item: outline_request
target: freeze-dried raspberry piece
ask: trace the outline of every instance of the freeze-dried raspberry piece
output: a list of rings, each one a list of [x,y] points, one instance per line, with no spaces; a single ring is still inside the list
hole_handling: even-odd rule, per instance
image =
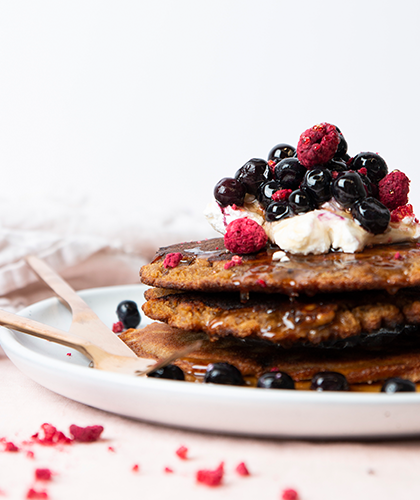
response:
[[[50,481],[52,478],[52,473],[50,469],[46,468],[40,468],[35,470],[35,478],[38,480],[46,481]]]
[[[32,438],[37,442],[43,445],[52,446],[60,444],[71,444],[72,440],[65,436],[63,432],[59,431],[53,426],[47,423],[41,424],[41,431],[33,435]]]
[[[283,499],[281,500],[298,500],[299,497],[297,491],[293,489],[286,489],[284,490],[283,490],[281,498]]]
[[[124,326],[122,322],[121,321],[117,321],[119,322],[114,323],[112,327],[112,331],[115,333],[119,333],[124,331]]]
[[[29,499],[48,499],[49,497],[47,492],[45,491],[39,491],[32,488],[30,488],[27,493],[26,498]]]
[[[230,261],[225,262],[224,267],[224,269],[228,270],[229,269],[232,267],[239,265],[241,265],[243,261],[242,262],[242,257],[238,256],[239,255],[234,255]]]
[[[139,473],[139,466],[138,464],[134,464],[132,467],[132,471],[137,473],[138,471]]]
[[[173,268],[177,267],[182,258],[182,253],[178,252],[174,253],[171,253],[167,254],[164,260],[163,264],[165,268]]]
[[[219,466],[214,470],[201,470],[197,471],[196,476],[197,482],[204,484],[208,486],[213,487],[221,485],[223,479],[224,471],[224,464],[222,461]]]
[[[73,437],[74,441],[81,442],[93,442],[98,440],[104,429],[103,426],[98,425],[83,427],[78,426],[73,424],[69,427],[70,433]]]
[[[276,202],[289,200],[288,199],[289,197],[292,192],[292,190],[290,189],[282,189],[273,193],[271,199]]]
[[[322,123],[312,127],[301,134],[297,147],[297,155],[299,160],[305,167],[310,168],[314,166],[324,164],[331,160],[336,152],[340,140],[338,131],[335,126],[327,123]]]
[[[246,217],[234,220],[228,224],[224,238],[225,246],[227,249],[233,253],[240,254],[245,254],[257,252],[267,244],[267,236],[263,228],[258,223]]]
[[[414,213],[413,208],[411,204],[406,204],[408,205],[400,206],[391,212],[391,217],[390,221],[393,222],[399,222],[405,218],[406,217],[415,217]],[[416,218],[414,222],[418,222]]]
[[[391,210],[394,210],[400,206],[406,205],[408,202],[408,196],[410,180],[403,172],[396,170],[388,174],[382,179],[379,182],[379,199],[385,206]]]
[[[244,462],[240,462],[242,463],[239,463],[235,470],[236,470],[237,473],[242,476],[249,476],[250,474],[248,469],[245,463]]]
[[[8,452],[18,452],[19,450],[19,448],[12,442],[6,442],[5,445],[5,451]]]
[[[180,458],[184,460],[188,459],[187,458],[188,450],[188,448],[184,446],[180,446],[176,451],[176,453],[178,456]]]

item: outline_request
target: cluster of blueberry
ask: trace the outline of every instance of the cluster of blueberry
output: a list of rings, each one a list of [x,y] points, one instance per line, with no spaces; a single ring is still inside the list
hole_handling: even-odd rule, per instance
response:
[[[220,362],[209,365],[204,376],[204,383],[211,383],[215,384],[243,386],[245,383],[241,373],[236,367],[228,363]],[[349,390],[349,386],[346,377],[338,372],[321,372],[314,375],[311,382],[310,390],[321,392],[326,391],[345,391]],[[292,378],[286,373],[279,371],[271,371],[260,376],[257,382],[257,387],[267,389],[284,389],[291,390],[295,389],[295,384]],[[416,388],[415,384],[408,380],[395,377],[387,380],[381,388],[381,392],[391,393],[400,392],[415,392]],[[149,374],[150,377],[178,380],[186,380],[183,371],[178,367],[174,365],[169,365]]]
[[[257,158],[251,159],[237,171],[233,178],[225,177],[218,182],[214,189],[214,198],[223,207],[230,205],[243,206],[246,194],[254,195],[265,210],[266,221],[272,222],[314,210],[332,198],[345,210],[349,210],[352,216],[367,231],[374,234],[379,234],[385,231],[390,221],[390,209],[378,199],[378,185],[388,172],[386,162],[378,154],[370,152],[362,152],[352,158],[347,154],[347,142],[338,128],[328,124],[322,124],[305,132],[304,140],[309,141],[311,160],[315,158],[316,164],[306,161],[308,150],[295,148],[287,144],[277,144],[269,153],[267,161]],[[328,134],[331,135],[331,126],[336,136],[336,142],[328,145],[328,150],[322,150],[322,140],[329,137],[321,128],[326,125],[330,128]],[[303,133],[299,142],[305,144],[302,140]]]

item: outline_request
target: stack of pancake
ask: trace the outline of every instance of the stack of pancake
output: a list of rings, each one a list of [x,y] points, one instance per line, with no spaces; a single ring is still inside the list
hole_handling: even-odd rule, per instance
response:
[[[187,380],[201,380],[208,365],[217,362],[227,362],[239,368],[247,384],[255,386],[259,377],[268,372],[279,370],[291,376],[297,388],[309,388],[312,377],[320,372],[333,371],[345,376],[352,390],[379,390],[385,380],[396,377],[420,382],[420,287],[420,248],[414,243],[375,246],[356,254],[334,253],[305,256],[289,255],[279,260],[272,259],[278,247],[269,245],[259,252],[231,260],[233,255],[225,249],[223,237],[197,242],[184,243],[160,249],[152,262],[141,269],[141,282],[153,287],[146,292],[143,310],[148,317],[158,321],[139,330],[129,330],[120,336],[138,355],[160,359],[198,339],[203,340],[202,348],[175,362],[184,372]],[[183,254],[176,267],[164,266],[165,257],[170,254]]]

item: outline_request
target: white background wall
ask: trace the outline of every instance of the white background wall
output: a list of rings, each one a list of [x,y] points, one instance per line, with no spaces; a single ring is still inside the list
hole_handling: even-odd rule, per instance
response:
[[[2,200],[0,220],[13,219],[17,204],[22,208],[19,221],[34,219],[41,204],[52,202],[52,213],[62,204],[92,220],[91,231],[100,223],[124,227],[124,219],[131,219],[130,230],[141,231],[145,216],[150,223],[156,214],[189,213],[199,218],[217,180],[231,175],[251,157],[265,157],[272,146],[279,142],[296,143],[301,132],[318,122],[329,121],[339,126],[348,140],[350,155],[366,149],[382,154],[391,169],[403,169],[412,179],[411,201],[420,212],[419,136],[420,86],[419,58],[420,38],[419,21],[420,5],[417,1],[257,0],[149,0],[70,0],[2,0],[0,6],[0,196]]]

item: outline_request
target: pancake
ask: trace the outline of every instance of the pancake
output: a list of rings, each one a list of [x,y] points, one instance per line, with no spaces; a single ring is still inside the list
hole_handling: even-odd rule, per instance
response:
[[[217,293],[179,292],[174,290],[152,288],[145,292],[146,303],[142,307],[143,311],[148,317],[187,331],[205,332],[212,340],[230,335],[241,338],[260,339],[280,344],[285,347],[304,342],[315,344],[327,341],[334,341],[364,334],[372,334],[384,329],[391,331],[400,331],[405,324],[420,325],[420,289],[402,289],[394,295],[380,291],[359,292],[317,295],[311,298],[304,296],[297,298],[290,298],[281,294],[250,294],[248,300],[241,302],[239,293]]]
[[[174,364],[178,365],[184,372],[188,381],[201,381],[208,363],[227,362],[235,366],[240,370],[248,385],[255,386],[258,377],[274,369],[286,372],[293,378],[299,388],[308,388],[309,382],[316,373],[323,371],[334,371],[345,375],[353,390],[362,390],[380,383],[391,377],[400,377],[416,382],[420,382],[420,334],[418,330],[398,335],[380,350],[369,350],[358,346],[341,349],[309,348],[304,347],[288,349],[262,341],[237,339],[233,337],[222,338],[215,342],[211,342],[206,334],[199,332],[189,332],[174,328],[162,323],[154,323],[141,329],[132,329],[124,332],[119,336],[137,355],[155,359],[161,359],[197,340],[202,340],[202,346],[185,358],[176,360]]]
[[[241,264],[225,269],[225,264],[230,261],[233,255],[225,249],[222,237],[198,242],[192,242],[169,246],[160,249],[151,263],[142,267],[140,271],[141,281],[151,286],[181,290],[208,292],[230,292],[235,291],[286,294],[290,296],[369,290],[386,290],[394,294],[398,289],[420,286],[420,247],[415,243],[406,243],[387,245],[379,245],[354,254],[336,252],[320,255],[287,255],[287,261],[277,261],[272,258],[274,252],[279,251],[278,247],[270,246],[255,254],[243,255]],[[182,254],[182,259],[176,267],[166,269],[163,264],[166,255],[178,252]]]

